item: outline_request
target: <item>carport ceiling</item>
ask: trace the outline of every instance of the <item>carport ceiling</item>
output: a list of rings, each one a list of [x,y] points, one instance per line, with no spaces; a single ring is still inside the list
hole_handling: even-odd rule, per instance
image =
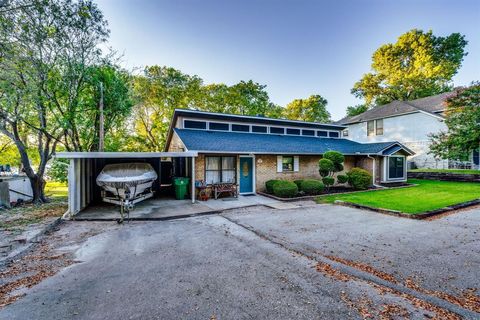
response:
[[[59,152],[55,154],[55,158],[74,159],[84,159],[107,158],[149,158],[172,157],[195,157],[199,154],[194,151],[187,151],[183,152]]]

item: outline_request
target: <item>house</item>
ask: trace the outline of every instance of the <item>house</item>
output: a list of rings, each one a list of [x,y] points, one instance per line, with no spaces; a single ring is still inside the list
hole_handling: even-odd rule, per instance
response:
[[[353,167],[360,167],[370,171],[375,178],[375,183],[386,183],[406,181],[406,157],[413,155],[412,151],[397,141],[386,141],[370,143],[362,143],[343,137],[342,133],[347,127],[343,125],[326,124],[270,118],[259,116],[247,116],[206,112],[192,110],[176,109],[170,125],[165,152],[195,152],[198,156],[187,159],[185,172],[192,172],[195,180],[203,180],[209,185],[222,182],[238,183],[241,195],[264,190],[265,182],[271,179],[290,179],[319,178],[318,163],[324,153],[330,150],[339,151],[345,155],[345,170],[347,171]]]
[[[452,92],[437,95],[409,101],[395,101],[379,107],[371,109],[359,115],[344,118],[336,123],[347,127],[342,133],[342,137],[355,141],[365,143],[392,141],[397,141],[407,147],[416,154],[409,156],[408,160],[416,167],[421,168],[449,168],[449,160],[436,159],[432,154],[429,154],[431,141],[430,140],[430,134],[442,131],[446,131],[447,128],[444,122],[445,100]],[[470,161],[474,166],[479,167],[479,152],[477,150],[472,153]]]

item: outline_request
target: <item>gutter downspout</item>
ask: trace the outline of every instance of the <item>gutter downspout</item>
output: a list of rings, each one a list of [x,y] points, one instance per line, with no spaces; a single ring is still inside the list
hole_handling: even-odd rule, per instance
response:
[[[372,174],[373,182],[373,186],[379,188],[384,188],[386,187],[376,184],[376,159],[369,154],[367,154],[367,157],[371,159],[372,159],[373,163],[373,176]]]

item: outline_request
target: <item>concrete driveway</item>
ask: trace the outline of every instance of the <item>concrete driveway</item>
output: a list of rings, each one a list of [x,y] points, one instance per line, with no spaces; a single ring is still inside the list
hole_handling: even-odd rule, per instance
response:
[[[395,319],[404,317],[418,319],[436,316],[440,318],[478,318],[479,300],[473,289],[479,288],[479,243],[480,209],[474,209],[432,221],[407,220],[349,208],[311,204],[298,209],[276,210],[263,207],[237,209],[223,214],[168,221],[134,222],[121,226],[103,222],[67,222],[49,239],[51,251],[71,253],[77,262],[26,291],[26,296],[0,310],[0,319],[349,319],[373,318]]]

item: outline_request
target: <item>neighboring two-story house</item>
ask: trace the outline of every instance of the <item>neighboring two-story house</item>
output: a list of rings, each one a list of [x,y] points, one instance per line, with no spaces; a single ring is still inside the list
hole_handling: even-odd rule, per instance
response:
[[[430,140],[430,134],[448,130],[444,122],[445,100],[451,93],[444,93],[437,95],[409,101],[394,101],[388,104],[367,111],[359,115],[342,119],[337,123],[348,127],[343,133],[344,138],[363,143],[371,142],[398,141],[410,149],[416,153],[407,159],[419,168],[449,168],[449,160],[436,159],[432,154],[429,154],[431,141]],[[477,149],[473,153],[470,160],[473,167],[479,167],[479,153]]]

